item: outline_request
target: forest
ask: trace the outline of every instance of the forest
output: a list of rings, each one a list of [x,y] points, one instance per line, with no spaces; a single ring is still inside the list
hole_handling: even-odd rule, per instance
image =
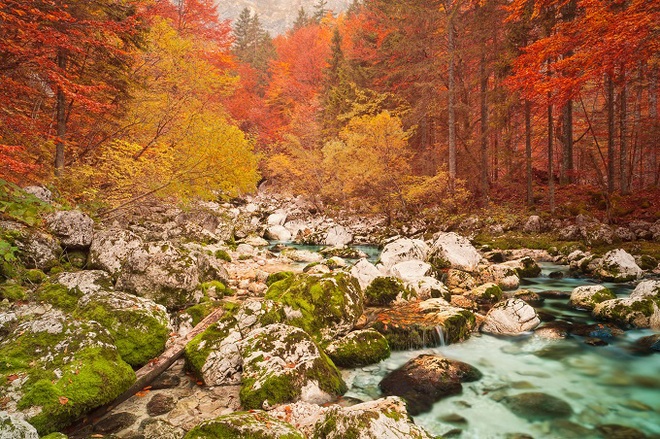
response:
[[[4,1],[0,5],[0,70],[0,156],[3,178],[22,184],[34,182],[54,184],[77,202],[108,208],[150,195],[183,199],[249,194],[261,180],[286,193],[304,194],[319,203],[395,215],[506,202],[552,212],[574,198],[597,205],[608,221],[625,210],[623,200],[632,193],[654,200],[660,179],[658,97],[660,7],[655,0],[531,0],[355,1],[346,12],[335,14],[320,0],[312,11],[299,10],[293,29],[273,38],[247,7],[235,21],[219,20],[213,0]]]

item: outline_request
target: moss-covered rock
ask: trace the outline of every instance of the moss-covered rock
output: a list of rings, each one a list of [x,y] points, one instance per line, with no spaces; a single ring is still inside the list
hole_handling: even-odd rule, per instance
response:
[[[75,315],[81,318],[98,322],[106,328],[113,337],[119,353],[124,361],[132,366],[137,367],[144,365],[151,359],[156,357],[163,351],[170,332],[169,328],[170,323],[166,308],[150,300],[117,291],[100,291],[85,295],[79,300]]]
[[[445,274],[443,280],[445,284],[452,294],[462,294],[475,288],[478,286],[477,281],[471,274],[461,270],[453,269],[449,269]]]
[[[287,323],[301,328],[323,345],[329,343],[337,336],[349,332],[356,324],[363,311],[363,301],[361,291],[357,280],[348,273],[341,272],[336,274],[328,274],[320,276],[301,274],[290,276],[271,284],[264,298],[283,304],[287,315]]]
[[[596,305],[591,314],[596,318],[612,322],[624,328],[649,328],[651,319],[656,312],[660,313],[660,298],[644,297],[635,297],[631,298],[620,298],[604,301]]]
[[[495,264],[487,267],[479,274],[482,282],[498,284],[496,285],[504,290],[513,290],[518,288],[520,283],[520,279],[515,269],[505,264]]]
[[[368,306],[385,306],[389,305],[399,297],[405,301],[416,296],[413,290],[406,287],[403,281],[395,277],[383,277],[382,276],[374,279],[366,289],[364,293],[365,299],[365,304]]]
[[[447,302],[451,301],[451,294],[447,287],[442,282],[435,278],[430,276],[426,276],[421,278],[412,280],[405,283],[405,286],[411,290],[414,294],[410,298],[421,300],[427,300],[433,298],[440,298],[446,300]]]
[[[630,295],[631,298],[660,298],[660,280],[645,280],[638,284]]]
[[[372,329],[354,331],[339,340],[333,342],[324,350],[337,366],[349,368],[364,366],[380,362],[390,356],[390,349],[386,339],[383,335]]]
[[[517,298],[510,298],[493,306],[488,312],[481,328],[482,332],[500,335],[517,335],[534,329],[540,324],[540,320],[534,308],[522,300]]]
[[[104,270],[116,279],[127,260],[130,252],[143,246],[142,239],[134,233],[127,230],[119,229],[109,229],[95,232],[89,251],[89,267]]]
[[[0,438],[7,439],[39,439],[39,435],[36,430],[32,425],[25,421],[16,417],[12,416],[6,412],[0,410]]]
[[[190,430],[183,439],[300,439],[304,439],[304,436],[290,424],[279,420],[262,411],[253,411],[249,412],[239,412],[219,417],[210,421],[206,421]]]
[[[465,296],[470,299],[473,300],[479,304],[493,304],[498,302],[502,299],[503,295],[502,289],[498,285],[494,283],[486,283],[472,290],[464,295]]]
[[[615,299],[616,295],[607,288],[601,285],[591,285],[589,286],[581,286],[577,287],[573,290],[569,301],[569,305],[575,308],[592,311],[596,305],[607,300]]]
[[[99,323],[75,320],[60,311],[54,310],[21,322],[12,335],[0,340],[0,374],[7,378],[2,384],[2,392],[8,398],[7,405],[22,413],[41,435],[62,429],[88,411],[111,401],[128,388],[135,381],[135,374],[130,366],[121,359],[109,333]]]
[[[5,283],[0,285],[0,300],[6,299],[12,302],[23,300],[25,300],[27,296],[26,289],[22,286],[18,284],[12,283]]]
[[[434,347],[439,345],[459,342],[468,338],[475,326],[476,319],[474,314],[470,311],[452,306],[442,299],[430,299],[425,301],[407,304],[380,313],[370,326],[385,336],[392,350],[405,350],[428,347]]]
[[[440,232],[434,236],[435,241],[433,243],[428,254],[428,262],[437,270],[445,268],[453,268],[470,272],[474,271],[481,260],[481,256],[468,239],[453,232]]]
[[[267,277],[266,281],[266,285],[270,287],[271,285],[294,275],[294,273],[290,271],[282,271],[284,272],[279,272],[271,274]]]
[[[55,432],[44,436],[43,435],[41,439],[68,439],[68,436],[62,433],[58,432]]]
[[[251,330],[282,321],[286,318],[281,305],[269,300],[248,300],[241,305],[224,304],[226,311],[219,320],[189,342],[185,349],[185,357],[191,370],[208,385],[234,385],[241,383],[241,374],[243,361],[239,347],[244,338]]]
[[[34,227],[29,227],[17,222],[9,221],[0,221],[0,240],[7,242],[16,250],[16,255],[21,264],[28,268],[36,268],[47,272],[58,264],[62,250],[59,241],[52,236]]]
[[[241,344],[243,363],[240,397],[243,407],[247,409],[259,409],[287,402],[303,401],[320,404],[327,402],[346,392],[347,388],[340,373],[332,362],[318,347],[306,332],[296,327],[283,324],[273,324],[252,331]]]
[[[541,268],[535,260],[528,256],[519,259],[507,262],[504,265],[514,268],[516,272],[520,278],[533,278],[538,277],[541,273]]]
[[[642,269],[637,265],[634,257],[622,249],[617,249],[606,253],[595,268],[594,275],[605,281],[618,282],[626,282],[640,278],[643,273]]]
[[[194,327],[198,324],[215,310],[223,306],[223,302],[218,300],[207,300],[186,309],[182,311],[183,314],[187,314],[190,318],[191,325]]]
[[[56,283],[46,282],[48,283],[43,284],[36,290],[35,295],[37,300],[51,305],[64,311],[71,312],[74,310],[77,305],[79,299],[84,294],[77,288],[70,289],[63,285]]]

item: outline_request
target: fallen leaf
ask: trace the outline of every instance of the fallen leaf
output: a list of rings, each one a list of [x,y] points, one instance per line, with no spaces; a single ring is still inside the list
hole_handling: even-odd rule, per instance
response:
[[[10,382],[11,382],[19,378],[20,377],[16,374],[12,374],[7,376],[7,381]]]
[[[68,398],[64,396],[60,396],[58,399],[59,403],[62,405],[64,405],[68,403]]]
[[[146,396],[149,392],[149,390],[141,390],[143,391],[138,391],[135,395],[141,398],[142,397]]]

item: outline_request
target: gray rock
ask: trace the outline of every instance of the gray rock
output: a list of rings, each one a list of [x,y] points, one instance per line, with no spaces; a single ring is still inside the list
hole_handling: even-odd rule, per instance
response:
[[[481,272],[480,277],[483,282],[496,283],[502,290],[513,290],[518,288],[520,283],[520,279],[515,269],[508,265],[504,264],[495,264],[487,267]]]
[[[168,395],[164,393],[156,393],[149,401],[146,407],[148,415],[153,417],[165,414],[173,410],[177,403],[176,399],[172,395]]]
[[[11,221],[0,221],[0,229],[5,231],[12,232],[15,237],[14,244],[19,249],[18,257],[27,268],[35,268],[46,271],[58,264],[62,249],[59,242],[51,235],[45,233],[34,228],[29,228],[19,223]]]
[[[359,283],[362,290],[366,289],[370,285],[372,281],[378,277],[382,276],[381,272],[372,264],[366,259],[361,259],[350,269],[350,274],[357,279]]]
[[[453,268],[471,272],[476,269],[481,260],[481,256],[468,239],[452,232],[447,233],[443,232],[437,234],[429,252],[428,261],[436,268]]]
[[[526,419],[533,420],[544,420],[570,417],[573,411],[570,405],[566,402],[554,396],[539,392],[529,392],[505,397],[502,401],[505,406],[515,414]]]
[[[660,280],[644,280],[638,284],[630,295],[631,298],[660,298]]]
[[[624,282],[637,279],[642,276],[643,272],[640,267],[636,264],[634,257],[622,249],[616,249],[605,254],[594,274],[603,280],[615,282]]]
[[[318,404],[322,404],[330,401],[347,390],[340,373],[330,361],[319,349],[309,335],[300,329],[292,326],[281,324],[275,324],[253,330],[241,344],[241,351],[243,359],[243,372],[240,396],[243,407],[250,409],[268,408],[281,403],[303,401]]]
[[[39,435],[34,427],[27,422],[4,411],[0,411],[0,439],[39,439]]]
[[[60,211],[47,215],[45,219],[48,229],[59,238],[64,247],[70,249],[79,249],[89,247],[92,241],[94,224],[93,220],[87,215],[80,211],[74,210],[72,211]]]
[[[253,411],[249,412],[244,412],[234,413],[216,418],[202,423],[191,430],[183,439],[204,438],[220,438],[225,436],[219,436],[218,433],[220,431],[232,438],[248,438],[271,439],[287,438],[288,439],[304,439],[304,437],[297,429],[287,422],[281,421],[262,411]]]
[[[198,298],[195,294],[195,290],[199,282],[199,272],[196,261],[189,255],[183,253],[177,249],[169,242],[157,242],[144,245],[129,252],[116,283],[116,288],[150,299],[171,309],[179,309],[196,302]]]
[[[285,213],[272,213],[267,219],[267,224],[270,226],[283,226],[286,222],[287,218],[287,214]]]
[[[523,227],[523,231],[529,233],[540,233],[542,229],[542,224],[541,219],[538,215],[533,215],[528,218]]]
[[[410,282],[432,275],[433,269],[431,265],[421,260],[407,260],[409,261],[400,262],[394,265],[390,268],[390,272],[392,275],[405,282]]]
[[[77,290],[83,295],[104,291],[112,290],[112,281],[106,272],[99,270],[84,270],[84,271],[60,273],[53,278],[53,282],[64,286],[69,290]]]
[[[326,246],[339,247],[343,247],[351,243],[353,239],[353,237],[349,231],[344,227],[340,225],[336,225],[329,228],[326,233],[326,237],[324,242]]]
[[[628,298],[620,298],[604,301],[596,305],[592,312],[593,317],[600,319],[613,322],[623,327],[634,328],[651,328],[651,321],[657,319],[656,315],[660,315],[660,311],[657,303],[660,299],[647,297],[630,297]]]
[[[264,235],[265,239],[273,240],[278,241],[290,241],[292,237],[291,232],[281,225],[272,225],[266,229],[266,231]]]
[[[615,299],[616,297],[609,289],[601,285],[593,285],[589,286],[581,286],[577,287],[573,290],[569,301],[569,305],[575,308],[584,309],[590,311],[594,309],[597,304],[607,300]]]
[[[123,265],[126,261],[130,252],[143,246],[142,238],[130,231],[121,229],[109,229],[95,232],[89,252],[89,263],[90,267],[100,269],[110,273],[113,278],[116,278],[119,274]]]
[[[446,273],[444,279],[445,284],[453,294],[460,294],[466,291],[472,290],[477,287],[477,281],[471,274],[461,270],[449,269]]]
[[[227,284],[229,279],[229,274],[227,270],[224,266],[224,261],[211,255],[201,252],[194,252],[190,255],[196,259],[199,275],[199,282],[220,281]]]
[[[428,252],[428,247],[423,241],[414,239],[404,238],[399,238],[385,245],[380,257],[380,261],[386,270],[388,270],[397,263],[412,260],[425,260]]]
[[[534,308],[529,305],[522,300],[513,298],[496,304],[489,311],[481,328],[481,332],[503,335],[517,335],[532,330],[540,324],[540,320]]]
[[[44,202],[50,204],[53,200],[53,196],[52,192],[48,189],[42,186],[28,186],[24,188],[23,187],[23,191],[32,195]]]

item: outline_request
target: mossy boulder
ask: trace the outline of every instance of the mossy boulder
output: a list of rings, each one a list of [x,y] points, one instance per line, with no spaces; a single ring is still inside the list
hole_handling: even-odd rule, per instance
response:
[[[386,306],[398,299],[405,301],[417,296],[412,289],[406,287],[403,281],[395,277],[385,277],[381,276],[374,279],[364,291],[365,303],[368,306]]]
[[[497,284],[493,283],[485,283],[463,295],[472,300],[473,300],[479,304],[493,304],[499,302],[503,297],[503,293],[501,288]]]
[[[26,299],[27,295],[26,289],[22,286],[18,284],[14,283],[4,283],[0,285],[0,300],[6,299],[12,302],[24,300]]]
[[[439,346],[444,344],[454,343],[464,340],[469,337],[475,326],[476,319],[474,314],[470,311],[452,306],[442,299],[430,299],[425,301],[411,303],[380,312],[371,327],[385,336],[392,350],[405,350]]]
[[[77,308],[74,314],[80,318],[97,321],[107,329],[113,337],[119,353],[124,361],[134,367],[140,367],[163,352],[170,333],[170,319],[165,307],[147,299],[116,291],[100,291],[88,294],[79,299]]]
[[[475,271],[481,260],[481,256],[468,239],[453,232],[440,232],[434,236],[434,241],[428,254],[428,262],[437,270],[445,268],[453,268],[469,272]]]
[[[95,232],[89,251],[89,267],[107,271],[113,278],[117,278],[123,265],[127,260],[130,252],[139,248],[143,247],[142,239],[137,235],[130,231],[122,229],[108,229]]]
[[[630,295],[631,298],[660,298],[660,280],[645,280],[638,284]]]
[[[612,322],[624,328],[649,328],[655,313],[660,313],[660,298],[654,297],[631,297],[627,298],[620,298],[604,301],[596,305],[592,312],[593,316],[598,319]]]
[[[349,407],[341,407],[334,405],[324,411],[320,418],[314,425],[308,436],[313,439],[380,439],[384,438],[393,439],[429,439],[433,437],[421,427],[417,426],[409,416],[404,401],[398,397],[385,397],[377,400],[366,402]]]
[[[534,329],[540,324],[540,320],[534,308],[519,298],[510,298],[494,305],[488,312],[481,328],[482,332],[500,335],[517,335]]]
[[[336,274],[315,275],[301,274],[290,276],[271,284],[266,293],[265,298],[283,304],[287,317],[287,323],[302,328],[318,342],[323,345],[328,343],[338,336],[348,333],[356,324],[364,309],[362,294],[357,280],[348,273],[341,272]]]
[[[108,331],[97,322],[76,320],[60,311],[53,310],[39,316],[27,317],[10,335],[0,340],[0,374],[5,377],[2,386],[2,393],[8,398],[6,406],[22,413],[31,424],[43,435],[66,427],[86,412],[111,401],[128,388],[135,380],[135,374],[130,366],[122,360]]]
[[[349,368],[359,367],[377,363],[390,356],[390,349],[386,339],[383,335],[372,329],[353,331],[339,340],[332,342],[325,350],[326,353],[337,366]]]
[[[626,282],[640,278],[643,273],[642,269],[638,266],[633,256],[622,249],[616,249],[605,254],[594,271],[594,275],[605,281],[618,282]]]
[[[596,305],[607,300],[615,299],[616,295],[607,288],[601,285],[592,285],[588,286],[580,286],[573,289],[569,302],[569,305],[576,308],[590,311],[594,309]]]
[[[219,320],[189,342],[184,351],[188,365],[194,373],[208,385],[235,385],[240,383],[243,360],[240,349],[240,344],[248,333],[252,330],[266,325],[283,321],[286,317],[281,305],[269,300],[246,300],[241,306],[225,303],[225,312]]]
[[[7,439],[39,439],[39,435],[34,427],[27,422],[4,411],[0,411],[0,438]]]
[[[243,407],[247,409],[260,409],[287,402],[302,401],[319,404],[327,402],[346,392],[347,388],[340,373],[332,362],[319,348],[308,334],[299,328],[283,324],[273,324],[252,331],[241,344],[243,363],[240,397]]]
[[[130,251],[118,277],[116,284],[116,288],[139,296],[148,298],[165,306],[170,310],[182,309],[198,302],[201,296],[195,294],[200,278],[197,262],[193,257],[183,251],[178,249],[168,242],[153,242],[137,248]]]
[[[421,355],[409,361],[400,368],[390,373],[378,384],[384,394],[399,396],[406,400],[408,411],[412,416],[429,411],[434,403],[443,398],[461,393],[463,388],[461,383],[479,380],[482,376],[481,372],[469,364],[435,355]]]
[[[482,282],[493,283],[504,290],[513,290],[518,288],[520,284],[520,279],[515,269],[505,264],[495,264],[487,267],[481,272],[480,277]]]
[[[280,281],[290,277],[294,275],[294,273],[290,271],[282,271],[284,272],[279,272],[270,274],[267,278],[266,281],[266,285],[270,287],[273,284]]]
[[[370,285],[372,281],[382,275],[376,266],[375,266],[365,258],[363,258],[356,262],[350,270],[351,275],[355,277],[358,280],[359,284],[363,291]]]
[[[290,424],[277,419],[262,411],[252,411],[250,412],[239,412],[228,415],[222,416],[212,420],[206,421],[195,427],[184,436],[184,439],[297,439],[306,439],[295,427]]]
[[[452,294],[461,294],[467,291],[470,291],[478,286],[477,281],[471,274],[461,270],[454,269],[450,269],[446,271],[443,279],[444,283]]]
[[[54,267],[58,265],[62,250],[59,241],[54,237],[34,227],[29,227],[17,222],[11,221],[0,221],[0,240],[7,242],[17,249],[16,255],[21,264],[28,268],[36,268],[47,272]]]
[[[51,282],[43,283],[36,291],[36,299],[52,305],[64,311],[72,312],[76,307],[80,298],[86,294],[95,293],[112,290],[112,282],[107,273],[99,270],[86,270],[88,271],[69,272],[61,273],[53,277]]]
[[[526,255],[525,257],[511,261],[506,262],[502,265],[508,266],[514,269],[519,277],[520,278],[533,278],[538,277],[541,273],[542,269],[534,259]]]
[[[35,295],[36,300],[49,304],[63,311],[72,312],[77,305],[79,299],[83,294],[79,289],[75,288],[70,289],[61,284],[47,282],[43,284],[36,290]]]
[[[440,298],[446,300],[448,303],[451,299],[451,294],[446,286],[440,281],[434,277],[426,276],[421,278],[412,280],[405,283],[405,286],[413,292],[413,294],[407,297],[420,300],[425,300],[433,298]]]
[[[58,237],[63,246],[68,249],[75,249],[88,248],[92,242],[94,222],[88,215],[78,210],[70,210],[68,211],[57,211],[47,215],[45,218],[46,225],[51,232]]]

